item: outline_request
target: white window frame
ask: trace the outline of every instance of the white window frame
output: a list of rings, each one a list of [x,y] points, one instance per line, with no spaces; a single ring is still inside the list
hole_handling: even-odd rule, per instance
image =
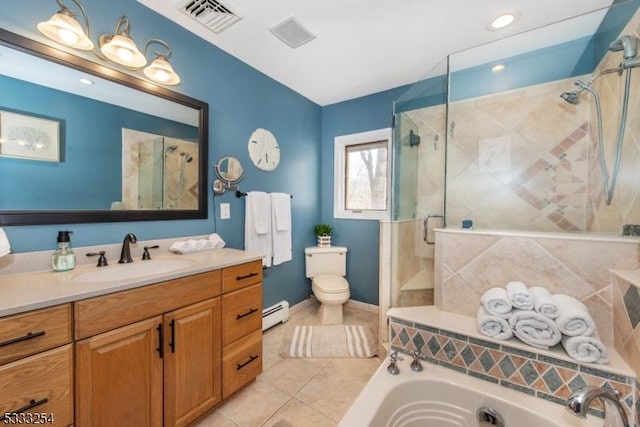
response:
[[[380,220],[389,220],[391,211],[391,194],[392,186],[391,181],[392,159],[392,132],[391,128],[386,128],[340,136],[334,138],[334,193],[333,214],[334,218],[345,219]],[[387,173],[386,210],[369,211],[351,210],[345,209],[346,178],[345,175],[345,153],[348,146],[375,142],[387,140]]]

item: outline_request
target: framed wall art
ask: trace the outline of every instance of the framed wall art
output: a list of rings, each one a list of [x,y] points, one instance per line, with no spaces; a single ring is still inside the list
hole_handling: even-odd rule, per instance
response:
[[[60,162],[60,124],[59,120],[46,119],[18,113],[0,110],[0,156],[41,161]]]

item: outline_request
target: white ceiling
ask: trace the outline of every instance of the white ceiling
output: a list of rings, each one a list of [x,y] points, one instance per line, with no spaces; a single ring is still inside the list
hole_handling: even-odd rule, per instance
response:
[[[322,0],[313,2],[306,0],[220,0],[242,19],[218,34],[178,10],[186,0],[137,0],[143,4],[239,59],[320,105],[326,105],[416,82],[448,54],[462,50],[608,6],[613,0],[399,0],[392,1],[372,0]],[[269,28],[293,15],[316,39],[295,49],[291,48],[270,33]],[[501,31],[487,31],[487,24],[502,12],[516,12],[520,17],[513,26]]]

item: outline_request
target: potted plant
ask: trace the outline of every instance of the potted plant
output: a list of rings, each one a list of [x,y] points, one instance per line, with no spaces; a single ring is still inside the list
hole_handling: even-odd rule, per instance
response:
[[[318,224],[314,226],[314,231],[317,237],[318,247],[331,247],[331,240],[332,226],[328,224]]]

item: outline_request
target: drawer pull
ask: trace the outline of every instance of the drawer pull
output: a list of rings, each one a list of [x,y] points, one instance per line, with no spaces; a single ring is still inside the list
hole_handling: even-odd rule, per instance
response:
[[[249,360],[244,363],[240,364],[237,364],[236,369],[237,370],[239,370],[243,368],[255,360],[258,359],[259,356],[257,355],[253,356],[252,354],[249,359]]]
[[[240,276],[236,276],[236,280],[238,281],[253,277],[258,275],[259,273],[256,272],[252,272],[246,275]]]
[[[250,315],[258,311],[258,309],[256,308],[251,308],[250,310],[245,313],[236,315],[236,320],[238,320],[245,317]]]
[[[45,335],[45,331],[40,331],[34,333],[30,332],[25,335],[24,336],[12,339],[2,342],[0,342],[0,347],[1,347],[28,340]]]
[[[30,403],[23,407],[11,412],[6,413],[0,420],[4,421],[10,419],[11,415],[11,414],[22,413],[40,405],[44,404],[48,402],[48,398],[44,398],[40,400],[33,400],[35,399],[30,400]]]
[[[163,358],[164,354],[164,341],[163,326],[161,322],[156,329],[158,331],[159,339],[159,345],[157,349],[159,356],[159,358]]]

